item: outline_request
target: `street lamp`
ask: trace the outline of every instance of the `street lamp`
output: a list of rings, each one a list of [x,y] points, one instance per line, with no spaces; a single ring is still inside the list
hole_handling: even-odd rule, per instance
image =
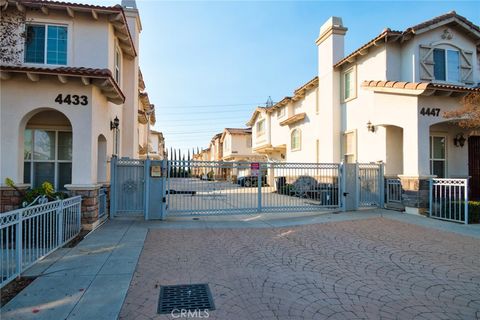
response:
[[[146,145],[147,151],[146,149],[146,154],[147,160],[149,157],[149,150],[150,132],[150,118],[151,116],[154,112],[154,104],[150,104],[148,108],[145,112],[147,119],[147,141]]]

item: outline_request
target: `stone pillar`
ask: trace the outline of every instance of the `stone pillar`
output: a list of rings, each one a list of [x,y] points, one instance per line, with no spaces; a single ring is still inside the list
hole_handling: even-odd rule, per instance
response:
[[[81,220],[82,224],[82,228],[86,230],[91,230],[98,226],[100,223],[98,216],[99,214],[99,190],[104,185],[100,184],[93,185],[64,185],[70,192],[72,196],[76,196],[80,195],[82,198],[81,208],[82,216]]]
[[[401,180],[402,190],[402,203],[405,207],[405,212],[413,214],[427,215],[427,211],[429,206],[429,186],[430,180],[433,176],[422,176],[418,177],[406,176],[398,175]]]
[[[21,207],[23,195],[18,191],[13,188],[6,186],[0,186],[0,213],[9,211],[17,209]],[[28,189],[30,185],[22,185],[16,186],[20,191],[24,191]]]

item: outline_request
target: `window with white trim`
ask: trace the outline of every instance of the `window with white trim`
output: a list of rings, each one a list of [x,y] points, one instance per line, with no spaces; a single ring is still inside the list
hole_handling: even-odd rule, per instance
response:
[[[299,129],[294,129],[291,133],[291,151],[301,150],[301,130]]]
[[[24,59],[25,63],[47,64],[58,65],[67,65],[67,40],[68,28],[67,26],[46,24],[26,24],[26,30],[25,53]]]
[[[458,50],[446,49],[442,49],[436,48],[433,50],[434,68],[434,74],[435,80],[445,81],[452,82],[460,82],[460,54]]]
[[[430,136],[430,173],[437,176],[439,178],[446,178],[446,137],[444,136]]]
[[[26,129],[24,135],[24,183],[30,183],[33,188],[39,187],[43,182],[48,181],[54,186],[56,190],[64,190],[64,184],[71,184],[72,172],[72,131],[35,129]]]
[[[115,75],[115,81],[119,84],[120,84],[121,76],[121,52],[119,48],[117,46],[115,49],[114,65],[115,71],[114,69]]]
[[[285,114],[285,109],[286,108],[282,107],[278,109],[277,114],[277,118],[282,118]]]
[[[356,69],[357,68],[353,67],[344,72],[342,75],[342,89],[343,95],[342,100],[345,101],[352,99],[356,97]]]
[[[259,120],[256,124],[256,135],[257,137],[261,136],[265,134],[265,119],[261,119],[263,120]]]
[[[355,130],[350,132],[346,132],[344,135],[344,161],[347,163],[355,163],[356,161],[356,134]]]

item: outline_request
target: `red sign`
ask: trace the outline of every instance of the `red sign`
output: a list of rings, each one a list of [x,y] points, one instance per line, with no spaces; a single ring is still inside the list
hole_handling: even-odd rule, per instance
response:
[[[251,170],[259,170],[260,168],[260,164],[258,163],[251,163]]]

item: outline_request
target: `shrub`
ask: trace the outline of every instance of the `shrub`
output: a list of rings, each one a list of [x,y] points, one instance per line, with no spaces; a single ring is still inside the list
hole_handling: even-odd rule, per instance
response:
[[[22,197],[22,206],[25,207],[31,204],[39,197],[43,197],[49,201],[53,201],[67,198],[69,194],[62,192],[55,192],[52,184],[47,181],[43,182],[41,186],[37,188],[31,189],[31,188],[24,191],[19,189],[15,184],[11,178],[5,178],[5,184],[10,187],[16,190]]]

